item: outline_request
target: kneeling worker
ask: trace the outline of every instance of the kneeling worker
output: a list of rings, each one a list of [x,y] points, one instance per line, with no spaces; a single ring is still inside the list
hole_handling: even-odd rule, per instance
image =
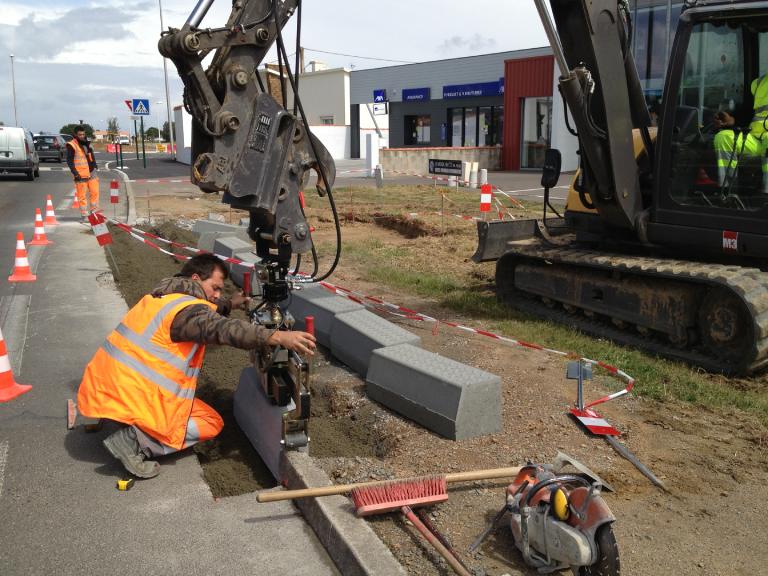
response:
[[[184,266],[179,275],[161,281],[151,294],[143,297],[125,316],[87,365],[78,393],[78,410],[87,417],[111,419],[126,425],[102,441],[109,452],[122,463],[128,472],[143,479],[157,476],[160,467],[153,457],[169,454],[215,437],[223,427],[223,421],[215,410],[195,397],[197,378],[202,366],[206,344],[223,344],[245,349],[260,349],[279,345],[298,353],[312,355],[315,348],[315,338],[310,333],[295,331],[274,331],[242,320],[226,318],[232,308],[243,307],[248,299],[239,293],[230,300],[218,301],[228,272],[221,260],[210,254],[194,256]]]

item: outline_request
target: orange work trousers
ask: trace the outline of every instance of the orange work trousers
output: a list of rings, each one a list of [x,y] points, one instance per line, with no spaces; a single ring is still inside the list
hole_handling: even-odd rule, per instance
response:
[[[224,423],[220,415],[210,406],[194,397],[190,415],[187,425],[183,448],[188,448],[199,442],[209,440],[217,436],[223,428]],[[156,440],[135,426],[140,446],[147,451],[151,452],[152,456],[160,456],[173,453],[177,450]]]
[[[99,183],[98,178],[94,176],[85,182],[75,182],[77,198],[80,206],[81,214],[86,214],[89,208],[86,202],[86,193],[88,193],[88,199],[90,203],[90,210],[97,210],[99,207]]]

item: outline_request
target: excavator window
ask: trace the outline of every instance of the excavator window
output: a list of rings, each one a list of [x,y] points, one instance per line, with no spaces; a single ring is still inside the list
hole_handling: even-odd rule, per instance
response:
[[[691,30],[679,85],[671,146],[670,197],[676,204],[712,208],[725,211],[753,211],[765,209],[768,204],[768,29],[756,30],[745,23],[704,22],[695,24]]]

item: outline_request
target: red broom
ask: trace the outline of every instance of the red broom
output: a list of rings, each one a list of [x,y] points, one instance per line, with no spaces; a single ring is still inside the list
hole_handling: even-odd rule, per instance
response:
[[[471,576],[457,557],[452,554],[412,511],[411,507],[436,504],[448,500],[447,483],[453,482],[510,477],[517,476],[521,467],[504,468],[455,473],[445,475],[331,486],[279,492],[262,492],[256,497],[259,503],[305,497],[315,497],[350,493],[358,516],[364,516],[400,510],[424,537],[460,576]]]

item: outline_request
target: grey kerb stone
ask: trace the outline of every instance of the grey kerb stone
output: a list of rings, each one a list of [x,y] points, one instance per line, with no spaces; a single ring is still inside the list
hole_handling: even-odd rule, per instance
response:
[[[319,343],[326,347],[330,347],[331,343],[330,335],[333,322],[337,314],[355,311],[364,309],[362,305],[345,298],[335,295],[320,285],[307,285],[298,290],[293,290],[288,301],[284,303],[296,322],[294,329],[299,330],[305,330],[306,328],[304,320],[306,316],[314,316],[315,334]]]
[[[408,344],[376,349],[371,358],[367,376],[367,395],[378,402],[435,432],[450,439],[459,440],[499,432],[501,428],[501,381],[498,376]]]
[[[373,351],[382,348],[407,343],[419,346],[421,341],[420,337],[366,310],[360,310],[336,315],[331,328],[331,351],[334,356],[364,377],[368,370],[368,365]]]

